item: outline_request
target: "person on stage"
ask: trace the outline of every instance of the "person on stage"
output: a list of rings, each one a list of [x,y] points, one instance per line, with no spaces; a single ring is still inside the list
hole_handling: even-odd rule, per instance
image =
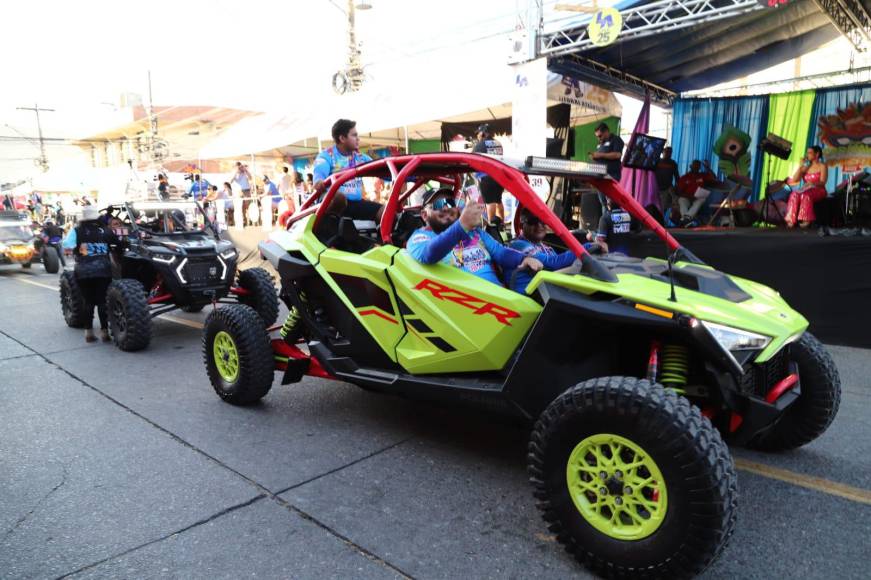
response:
[[[681,226],[685,227],[696,219],[697,214],[711,194],[709,187],[716,182],[716,177],[713,173],[708,162],[704,160],[704,171],[702,170],[703,162],[699,160],[692,160],[688,173],[680,177],[677,186],[678,202],[681,212]]]
[[[826,198],[827,194],[825,187],[827,179],[827,166],[823,163],[822,150],[819,146],[813,146],[808,149],[800,167],[796,171],[792,177],[786,180],[788,185],[797,185],[802,186],[790,193],[785,221],[788,228],[793,228],[797,224],[803,228],[807,228],[815,221],[814,204]]]

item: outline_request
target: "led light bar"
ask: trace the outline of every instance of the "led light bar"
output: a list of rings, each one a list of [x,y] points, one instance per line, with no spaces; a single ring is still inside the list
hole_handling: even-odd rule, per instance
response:
[[[529,156],[526,160],[526,168],[531,171],[552,172],[586,175],[601,177],[607,176],[607,170],[606,165],[598,163],[592,163],[574,160],[569,160],[553,158]]]

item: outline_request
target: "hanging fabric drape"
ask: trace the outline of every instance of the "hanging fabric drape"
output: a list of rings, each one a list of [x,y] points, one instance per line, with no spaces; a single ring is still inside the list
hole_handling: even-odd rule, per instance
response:
[[[836,114],[838,109],[846,109],[850,104],[871,102],[871,85],[817,90],[810,121],[810,129],[808,134],[807,147],[815,145],[822,146],[819,135],[818,125],[819,117]],[[833,192],[844,177],[840,167],[829,167],[828,180],[826,186],[829,193]]]
[[[771,180],[780,180],[792,175],[798,167],[805,155],[815,95],[815,91],[800,91],[769,96],[769,110],[767,132],[777,135],[792,143],[792,153],[786,161],[768,154],[765,157],[763,170],[766,177],[770,173]],[[765,184],[757,180],[757,191],[764,191]]]
[[[623,188],[631,193],[642,206],[653,204],[657,207],[661,206],[658,194],[658,189],[654,171],[624,167],[622,170],[620,183]],[[645,99],[634,129],[634,133],[646,134],[649,129],[650,107],[650,98],[648,94]]]
[[[766,133],[769,102],[768,96],[704,99],[677,99],[674,104],[672,137],[673,157],[677,163],[681,174],[687,172],[690,163],[695,159],[708,160],[715,170],[719,160],[713,152],[713,145],[729,124],[751,135],[750,153],[752,157],[749,176],[759,187],[765,175],[761,172],[762,156],[756,148]]]

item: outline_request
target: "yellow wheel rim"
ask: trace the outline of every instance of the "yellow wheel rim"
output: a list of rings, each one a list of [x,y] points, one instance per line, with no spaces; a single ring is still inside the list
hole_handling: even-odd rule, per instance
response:
[[[233,338],[225,331],[219,331],[215,336],[213,343],[213,353],[216,367],[221,378],[230,383],[235,382],[239,375],[239,358],[237,349]]]
[[[663,522],[667,511],[667,488],[662,474],[653,460],[642,448],[630,440],[614,434],[597,434],[586,438],[576,445],[569,457],[566,470],[567,483],[571,499],[581,515],[594,528],[612,538],[623,540],[640,540],[653,534]]]

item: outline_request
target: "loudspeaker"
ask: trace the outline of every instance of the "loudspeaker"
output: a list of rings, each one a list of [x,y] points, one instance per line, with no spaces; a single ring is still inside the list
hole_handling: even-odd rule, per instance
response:
[[[770,132],[760,143],[759,148],[764,152],[785,160],[789,158],[791,154],[792,143]]]
[[[556,138],[547,138],[546,151],[546,157],[551,158],[563,158],[562,150],[563,140]]]

